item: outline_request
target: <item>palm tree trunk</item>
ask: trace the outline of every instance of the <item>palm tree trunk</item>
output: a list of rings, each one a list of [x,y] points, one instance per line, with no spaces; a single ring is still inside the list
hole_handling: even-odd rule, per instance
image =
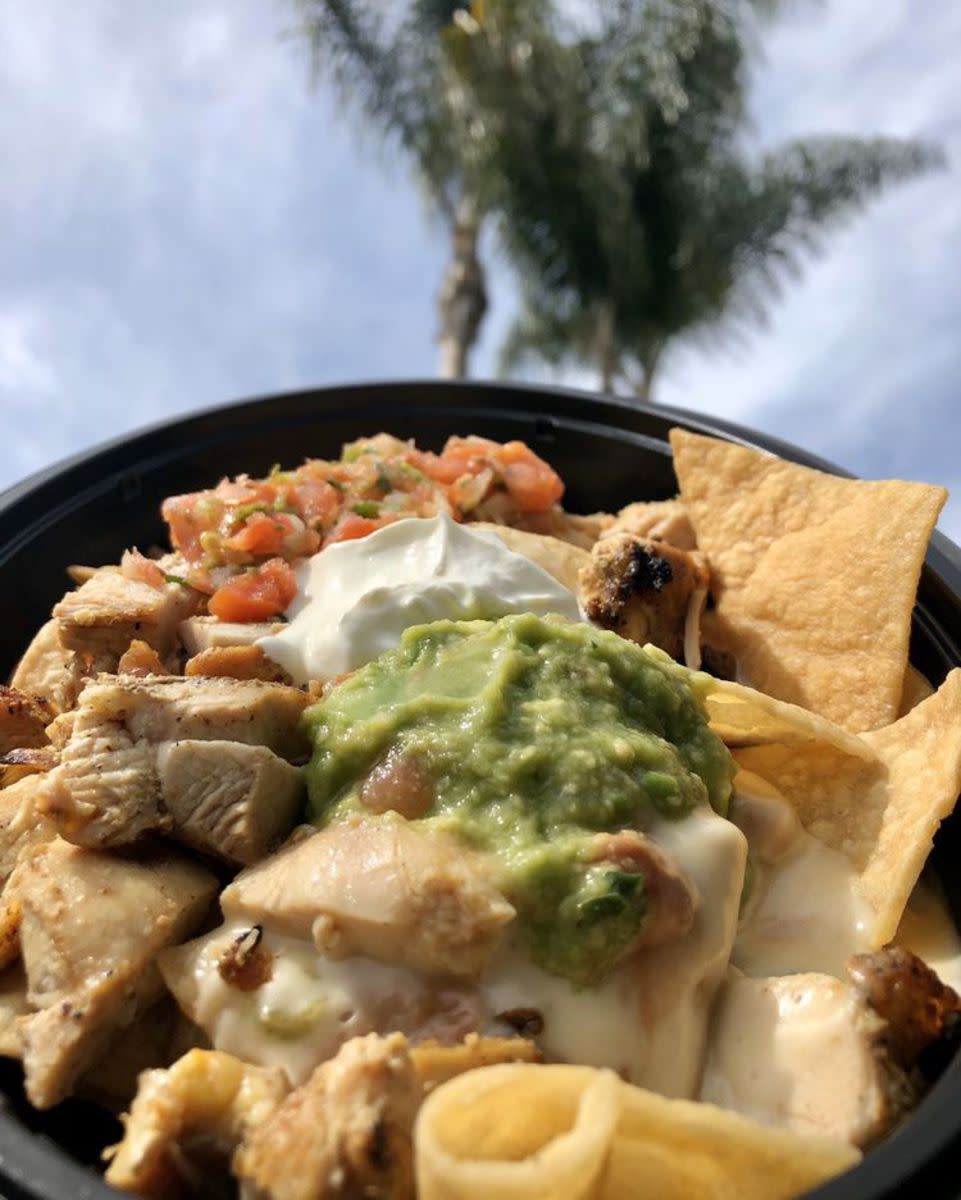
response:
[[[613,305],[609,302],[604,302],[599,310],[597,325],[597,348],[601,377],[601,390],[606,393],[613,392],[618,366],[618,356],[615,341],[614,312]]]
[[[661,344],[651,344],[641,358],[642,372],[636,387],[636,395],[641,404],[650,404],[653,381],[660,361],[663,347]]]
[[[452,231],[452,256],[444,277],[438,297],[440,361],[439,373],[442,378],[462,378],[467,376],[470,350],[476,341],[480,325],[487,308],[487,297],[484,271],[477,254],[481,218],[472,197],[463,197],[458,207]]]

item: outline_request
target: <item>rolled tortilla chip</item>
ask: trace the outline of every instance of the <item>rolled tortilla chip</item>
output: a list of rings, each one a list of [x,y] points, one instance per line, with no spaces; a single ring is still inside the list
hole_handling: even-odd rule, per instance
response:
[[[859,870],[858,892],[875,916],[867,932],[873,948],[893,939],[910,894],[919,877],[940,822],[951,812],[961,789],[961,670],[952,671],[939,690],[889,727],[862,735],[874,759],[856,759],[837,746],[821,743],[759,745],[733,751],[739,765],[775,785],[795,807],[804,826],[813,836],[845,854]]]
[[[620,1115],[619,1080],[612,1072],[587,1068],[512,1064],[477,1069],[445,1083],[429,1096],[418,1114],[414,1136],[418,1200],[542,1200],[547,1197],[588,1200],[601,1195],[599,1184]]]
[[[443,1085],[423,1104],[414,1133],[419,1200],[545,1200],[692,1200],[787,1200],[856,1164],[861,1156],[854,1147],[831,1140],[772,1129],[710,1105],[669,1099],[620,1082],[612,1073],[585,1067],[514,1064],[477,1070]]]

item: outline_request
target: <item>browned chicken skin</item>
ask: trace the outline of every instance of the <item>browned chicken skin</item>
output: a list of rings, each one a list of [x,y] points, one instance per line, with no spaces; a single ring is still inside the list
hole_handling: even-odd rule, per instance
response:
[[[906,1070],[914,1069],[928,1050],[958,1024],[961,1013],[961,997],[941,980],[919,957],[903,947],[892,945],[876,952],[853,955],[846,966],[852,983],[871,1007],[887,1024],[881,1038],[893,1060]]]
[[[706,594],[710,572],[698,553],[681,550],[665,542],[642,539],[628,533],[605,535],[591,552],[591,562],[580,573],[581,602],[588,617],[596,624],[640,644],[653,643],[677,659],[682,659],[685,647],[685,630],[690,606],[696,593]]]

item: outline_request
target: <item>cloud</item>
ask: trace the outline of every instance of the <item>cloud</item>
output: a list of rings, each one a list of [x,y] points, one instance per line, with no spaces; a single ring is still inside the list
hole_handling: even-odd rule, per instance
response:
[[[949,402],[961,370],[961,270],[961,210],[957,203],[961,157],[961,104],[947,47],[961,41],[961,8],[931,5],[922,21],[908,0],[878,6],[863,0],[825,6],[801,5],[765,37],[766,59],[757,76],[754,94],[755,124],[760,145],[807,133],[919,135],[940,140],[948,151],[950,168],[896,189],[826,241],[824,257],[810,264],[800,284],[789,285],[767,328],[751,337],[745,349],[707,356],[691,349],[676,355],[660,393],[661,401],[714,412],[782,436],[860,473],[929,479],[951,485],[958,497],[944,514],[943,529],[961,538],[961,466],[955,453],[961,419]]]
[[[249,394],[338,380],[429,375],[435,370],[434,297],[448,249],[443,232],[430,226],[406,165],[343,119],[326,91],[310,91],[304,47],[288,36],[295,8],[270,0],[172,0],[169,4],[52,1],[23,8],[8,26],[0,70],[0,138],[7,164],[0,198],[0,409],[10,445],[0,465],[0,484],[88,444],[172,413]],[[742,350],[681,350],[669,360],[659,399],[747,422],[794,440],[863,473],[930,477],[961,486],[953,451],[960,422],[951,401],[961,369],[961,208],[956,204],[961,147],[961,101],[948,48],[961,42],[961,5],[927,5],[921,21],[911,0],[836,0],[820,4],[800,2],[767,30],[752,98],[757,146],[812,132],[922,134],[944,140],[953,159],[951,170],[898,189],[842,230]],[[475,361],[479,375],[494,373],[497,345],[513,308],[512,279],[503,262],[491,269],[492,310]],[[961,519],[952,508],[945,526],[961,537]],[[595,374],[584,370],[570,380],[592,386]]]

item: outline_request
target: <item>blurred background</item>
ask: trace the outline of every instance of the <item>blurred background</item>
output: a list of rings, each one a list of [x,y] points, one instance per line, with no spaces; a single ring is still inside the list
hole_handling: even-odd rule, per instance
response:
[[[258,393],[348,380],[457,374],[557,381],[728,417],[795,441],[863,475],[917,477],[955,488],[941,527],[961,539],[961,95],[955,79],[961,5],[892,0],[483,0],[304,0],[42,0],[6,8],[0,72],[0,409],[4,438],[0,487],[76,450],[166,416]]]

